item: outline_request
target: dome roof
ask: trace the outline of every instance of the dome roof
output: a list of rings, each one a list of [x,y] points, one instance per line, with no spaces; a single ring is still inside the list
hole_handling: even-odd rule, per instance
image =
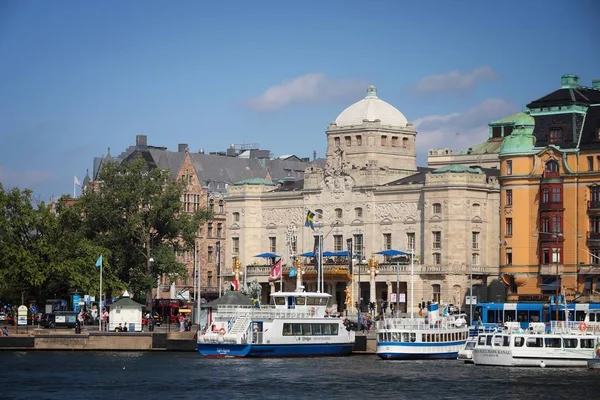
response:
[[[405,127],[408,121],[404,115],[397,109],[388,103],[378,98],[377,94],[377,90],[375,86],[371,85],[367,88],[367,96],[363,99],[353,104],[344,110],[335,120],[336,125],[340,127],[344,126],[359,125],[366,121],[371,122],[378,120],[381,124],[386,125]]]
[[[514,121],[515,128],[510,136],[505,137],[501,144],[500,151],[500,155],[513,154],[522,154],[530,152],[535,148],[536,138],[533,134],[533,132],[535,125],[535,119],[526,113],[518,113]]]

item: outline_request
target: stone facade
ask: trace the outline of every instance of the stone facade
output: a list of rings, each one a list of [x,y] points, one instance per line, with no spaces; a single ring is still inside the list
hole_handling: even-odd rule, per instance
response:
[[[338,128],[332,123],[327,130],[327,160],[324,168],[312,166],[305,170],[303,188],[289,191],[259,183],[237,184],[229,187],[227,197],[227,249],[224,257],[226,268],[230,270],[234,256],[246,267],[247,281],[256,279],[265,286],[263,301],[268,301],[268,292],[279,289],[279,283],[268,287],[269,266],[255,255],[269,251],[281,254],[284,264],[284,290],[295,290],[296,280],[286,277],[296,255],[313,250],[315,235],[322,231],[324,251],[346,251],[346,239],[353,239],[354,253],[360,255],[353,275],[349,275],[347,262],[338,257],[325,261],[325,291],[332,294],[339,312],[349,302],[348,311],[352,311],[360,289],[362,304],[390,302],[396,290],[396,275],[400,275],[401,311],[409,311],[411,270],[406,258],[399,263],[386,261],[383,256],[373,256],[379,263],[376,268],[369,268],[366,262],[378,251],[391,248],[409,252],[414,245],[414,302],[433,300],[460,304],[463,309],[473,273],[474,294],[484,301],[487,297],[487,285],[498,276],[499,184],[494,172],[464,167],[434,170],[414,166],[416,132],[410,123],[405,126],[384,126],[385,121],[365,121],[360,125]],[[305,257],[303,282],[306,290],[317,290],[316,274],[311,260]],[[308,210],[315,213],[315,231],[303,225]],[[354,301],[348,302],[347,286]],[[357,136],[363,141],[361,146],[357,145]]]

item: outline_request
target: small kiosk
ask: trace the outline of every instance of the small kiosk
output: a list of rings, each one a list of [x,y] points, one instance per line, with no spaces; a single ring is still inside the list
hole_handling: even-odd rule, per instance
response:
[[[142,331],[142,311],[143,305],[132,300],[128,292],[126,290],[121,297],[115,302],[110,305],[108,331],[114,331],[120,327],[122,328],[126,327],[128,332],[138,332]]]

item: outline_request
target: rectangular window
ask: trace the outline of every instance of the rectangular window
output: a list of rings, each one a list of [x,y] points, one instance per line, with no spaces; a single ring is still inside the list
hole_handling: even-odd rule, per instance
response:
[[[335,137],[334,140],[335,147],[340,147],[340,139],[339,137]]]
[[[270,252],[275,253],[277,252],[277,248],[276,237],[269,237],[269,246]]]
[[[588,156],[587,159],[587,163],[588,171],[593,171],[594,169],[594,157],[592,156]]]
[[[233,239],[232,237],[232,253],[235,254],[239,254],[239,239],[238,237],[234,237]]]
[[[381,135],[381,146],[386,146],[387,144],[387,136],[383,135],[382,137]]]
[[[208,256],[207,261],[208,263],[212,263],[213,261],[213,248],[212,246],[208,246],[208,250],[207,255]]]
[[[441,249],[441,232],[439,231],[435,231],[433,232],[432,233],[432,248],[435,249]]]
[[[512,196],[512,189],[507,189],[506,192],[506,206],[512,206],[513,199]]]
[[[512,228],[512,218],[506,218],[506,230],[505,235],[508,236],[512,236],[513,229]]]
[[[208,237],[212,237],[213,235],[213,224],[214,223],[210,222],[209,221],[207,231],[207,235]]]
[[[506,174],[508,175],[512,175],[512,160],[507,160],[506,163]]]
[[[442,208],[440,203],[434,203],[433,206],[433,213],[436,214],[441,214]]]
[[[440,302],[441,294],[441,286],[438,284],[433,284],[432,287],[432,298],[433,302]]]
[[[392,234],[390,233],[384,233],[383,236],[383,246],[384,250],[391,249],[392,247]]]
[[[555,203],[561,203],[562,201],[561,188],[559,187],[554,187],[551,189],[552,193],[552,202]]]
[[[506,264],[508,265],[512,265],[512,248],[506,248]]]
[[[362,260],[363,256],[363,235],[361,234],[356,234],[354,235],[353,236],[353,252],[355,256],[358,260]]]
[[[351,147],[351,137],[346,135],[345,140],[346,147]]]
[[[398,137],[393,136],[391,140],[392,140],[392,147],[397,147],[398,143]]]
[[[342,251],[344,250],[343,245],[343,235],[335,235],[333,236],[334,242],[334,251],[337,252]]]
[[[439,253],[433,253],[433,260],[432,260],[434,265],[440,265],[441,263],[441,254]]]
[[[217,228],[217,237],[222,237],[222,224],[220,223],[218,223]]]
[[[415,242],[416,244],[415,238],[415,234],[414,232],[411,232],[407,233],[407,251],[413,251],[415,248]]]
[[[592,248],[591,250],[590,248],[590,264],[597,265],[599,265],[600,263],[600,249],[596,248]]]
[[[563,133],[561,128],[552,128],[549,130],[548,137],[548,143],[551,144],[561,143],[562,141],[562,137]]]
[[[479,264],[479,254],[477,253],[473,253],[472,256],[472,265],[474,266],[478,266]]]
[[[207,287],[212,287],[213,285],[213,281],[212,283],[213,278],[213,274],[212,271],[208,271],[207,276]]]
[[[355,217],[358,218],[362,218],[363,216],[363,209],[359,207],[355,208]]]
[[[357,146],[362,146],[362,136],[358,135],[357,137],[356,135],[356,140]]]
[[[472,232],[472,249],[479,249],[479,238],[480,232]]]

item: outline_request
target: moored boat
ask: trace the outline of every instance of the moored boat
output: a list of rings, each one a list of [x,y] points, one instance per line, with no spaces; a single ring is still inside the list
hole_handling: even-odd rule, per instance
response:
[[[299,292],[278,292],[271,294],[272,304],[268,306],[222,305],[217,306],[208,329],[204,332],[198,332],[197,347],[200,354],[207,357],[260,357],[339,356],[351,354],[354,345],[355,332],[346,328],[345,319],[326,315],[326,308],[332,295],[325,293]]]
[[[386,318],[377,322],[377,340],[376,353],[381,359],[456,359],[459,351],[464,347],[469,334],[469,328],[464,314],[459,314],[439,316],[439,304],[435,303],[427,305],[427,317],[405,318]]]

